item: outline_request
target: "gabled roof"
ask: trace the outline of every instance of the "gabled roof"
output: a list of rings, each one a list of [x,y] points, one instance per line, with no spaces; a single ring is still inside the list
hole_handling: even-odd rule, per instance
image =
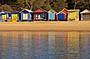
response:
[[[48,13],[52,13],[50,12],[55,13],[57,12],[55,11],[52,9],[48,11]]]
[[[86,13],[90,13],[90,11],[86,9],[80,13],[83,13],[81,14]]]
[[[67,15],[68,14],[68,10],[65,8],[60,12],[62,12]]]
[[[45,11],[39,9],[34,12],[43,12]]]
[[[64,13],[62,14],[66,15],[68,14],[68,10],[65,8],[64,8],[59,12],[56,14]]]
[[[61,11],[56,14],[62,14],[60,13],[64,14],[62,11]]]
[[[33,12],[39,13],[46,12],[47,12],[47,11],[40,9],[39,9]]]
[[[34,12],[28,9],[25,9],[20,12],[22,12],[26,11],[27,12]]]
[[[68,11],[65,7],[64,9],[63,7],[62,12],[64,11]]]
[[[0,14],[3,13],[9,13],[7,11],[3,11],[3,9],[0,13]]]

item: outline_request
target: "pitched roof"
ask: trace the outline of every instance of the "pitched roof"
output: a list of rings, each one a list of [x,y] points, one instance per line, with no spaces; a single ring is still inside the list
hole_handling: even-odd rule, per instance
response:
[[[39,13],[46,12],[48,12],[46,10],[39,9],[33,12]]]
[[[65,8],[61,11],[66,15],[68,14],[68,10]]]
[[[56,14],[56,15],[61,14],[65,14],[61,11]]]
[[[43,12],[45,11],[39,9],[34,12]]]
[[[90,11],[86,9],[80,13],[83,13],[81,14],[86,13],[90,13]]]
[[[53,12],[51,13],[55,13],[57,12],[52,9],[48,11],[48,13]]]
[[[9,13],[6,11],[1,11],[0,13]]]
[[[59,12],[56,14],[64,13],[62,14],[67,15],[68,14],[68,10],[65,8],[63,9]]]
[[[28,9],[25,9],[20,12],[26,11],[29,12],[34,12]]]

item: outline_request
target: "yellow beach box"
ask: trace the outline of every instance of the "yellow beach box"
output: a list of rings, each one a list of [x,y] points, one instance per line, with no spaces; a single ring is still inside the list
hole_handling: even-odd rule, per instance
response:
[[[13,12],[11,12],[11,22],[15,22],[19,21],[19,12],[17,11]]]
[[[79,21],[79,17],[80,13],[79,14],[80,10],[68,10],[68,21]]]
[[[7,22],[9,19],[9,13],[5,11],[1,11],[3,12],[0,12],[0,20],[2,20],[2,22]]]
[[[89,20],[90,22],[90,11],[86,9],[85,10],[81,12],[81,19],[82,21],[86,21]]]

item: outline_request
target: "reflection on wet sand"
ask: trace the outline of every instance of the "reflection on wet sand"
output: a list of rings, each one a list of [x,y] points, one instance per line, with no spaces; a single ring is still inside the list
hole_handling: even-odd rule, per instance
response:
[[[58,31],[58,32],[51,31],[51,32],[49,31],[45,32],[47,31],[43,32],[44,31],[40,32],[35,31],[37,32],[25,31],[18,31],[6,32],[2,31],[4,32],[0,32],[0,59],[90,59],[90,39],[89,35],[90,37],[90,32],[62,32]]]

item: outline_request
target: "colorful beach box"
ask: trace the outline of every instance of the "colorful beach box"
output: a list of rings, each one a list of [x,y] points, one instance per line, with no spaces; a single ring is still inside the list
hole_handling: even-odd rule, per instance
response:
[[[64,13],[60,12],[57,14],[57,18],[59,21],[63,21],[64,19]]]
[[[19,13],[19,21],[32,21],[33,19],[33,14],[31,10],[25,9],[23,10]]]
[[[11,18],[11,22],[15,22],[19,21],[19,12],[17,11],[12,12],[10,14]]]
[[[34,20],[37,21],[46,21],[48,19],[48,15],[47,11],[39,9],[35,11],[34,12]]]
[[[58,13],[57,14],[57,19],[60,21],[66,21],[67,19],[68,12],[67,9],[64,8],[63,10]]]
[[[51,9],[51,10],[48,11],[48,20],[53,21],[57,19],[55,19],[56,17],[56,12],[55,11]]]
[[[86,9],[85,10],[81,12],[81,18],[82,22],[84,19],[85,21],[90,20],[90,11]]]
[[[81,10],[77,10],[75,9],[73,10],[68,10],[68,21],[79,21],[80,11]]]
[[[1,11],[0,14],[0,22],[7,22],[9,19],[9,13],[6,11]]]

